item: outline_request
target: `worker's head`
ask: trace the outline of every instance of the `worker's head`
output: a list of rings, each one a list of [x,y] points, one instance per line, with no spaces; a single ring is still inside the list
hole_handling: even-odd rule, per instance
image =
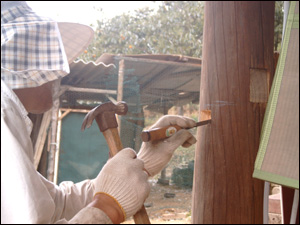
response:
[[[11,1],[1,1],[1,79],[16,93],[28,112],[35,113],[42,113],[50,109],[52,105],[52,90],[53,84],[58,84],[60,79],[70,72],[69,65],[87,48],[93,37],[93,30],[87,26],[75,23],[58,23],[48,18],[36,14],[25,2]]]

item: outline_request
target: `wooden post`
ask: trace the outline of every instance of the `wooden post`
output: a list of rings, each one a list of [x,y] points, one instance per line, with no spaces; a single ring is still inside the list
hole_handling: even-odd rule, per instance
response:
[[[242,224],[247,223],[263,223],[263,193],[264,181],[252,178],[255,160],[259,145],[260,135],[269,90],[274,73],[273,62],[274,16],[274,1],[243,1],[213,2],[207,1],[205,5],[205,19],[204,28],[202,68],[200,94],[200,110],[211,110],[212,124],[198,128],[197,138],[198,140],[195,153],[195,162],[192,209],[192,223],[200,224],[213,223],[217,224],[232,223]],[[201,115],[198,120],[202,120]]]
[[[36,170],[37,170],[40,160],[44,147],[47,135],[47,130],[49,126],[51,118],[52,111],[50,110],[46,112],[45,112],[43,116],[43,117],[39,131],[37,140],[34,147],[34,165]]]
[[[57,149],[57,145],[58,143],[56,141],[58,120],[59,104],[59,99],[57,99],[53,101],[52,115],[51,122],[51,136],[49,153],[48,158],[48,164],[47,175],[47,179],[53,182],[54,180],[55,161],[55,156]],[[55,94],[57,90],[55,90]]]
[[[158,178],[158,183],[162,184],[163,185],[169,185],[169,180],[166,176],[166,170],[168,166],[168,163],[162,171],[161,172],[159,180]],[[163,109],[163,113],[164,115],[168,115],[168,112],[169,110],[165,103],[164,104]]]
[[[123,88],[124,78],[125,68],[125,64],[124,59],[123,59],[119,61],[119,65],[118,82],[118,86],[117,97],[117,101],[122,101],[123,99]],[[119,115],[117,115],[118,129],[120,135],[121,129],[121,121]]]
[[[61,133],[62,125],[62,120],[60,119],[59,118],[57,122],[56,133],[56,147],[54,159],[54,169],[53,182],[54,184],[58,184],[58,172],[59,166],[60,148]],[[61,117],[61,110],[59,110],[58,115],[58,117]]]

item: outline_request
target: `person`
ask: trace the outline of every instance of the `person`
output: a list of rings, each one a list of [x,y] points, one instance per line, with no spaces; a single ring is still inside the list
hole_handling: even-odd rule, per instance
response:
[[[30,136],[32,128],[32,123],[27,113],[43,113],[52,108],[53,89],[60,79],[69,73],[69,65],[87,46],[91,40],[91,29],[71,23],[60,24],[48,18],[37,15],[25,2],[12,1],[6,2],[1,0],[1,223],[121,223],[136,213],[142,206],[150,191],[150,187],[147,181],[149,175],[152,176],[160,172],[167,164],[176,148],[181,145],[188,147],[197,141],[190,132],[184,129],[181,130],[168,139],[154,143],[143,143],[137,155],[133,149],[127,148],[123,149],[106,163],[96,178],[76,183],[65,181],[57,185],[44,178],[35,168],[33,164],[33,148]],[[154,124],[153,128],[166,125],[177,124],[185,128],[194,126],[195,122],[189,118],[178,116],[164,116]],[[81,38],[81,42],[75,38]]]

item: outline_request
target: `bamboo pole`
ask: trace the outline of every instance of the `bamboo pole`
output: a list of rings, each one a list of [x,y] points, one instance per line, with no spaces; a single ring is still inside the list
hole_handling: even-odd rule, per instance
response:
[[[207,1],[205,5],[205,14],[203,44],[203,59],[200,89],[200,105],[199,110],[211,110],[212,123],[208,126],[198,127],[197,144],[195,154],[195,163],[192,208],[192,223],[200,224],[215,223],[219,224],[230,223],[240,224],[249,223],[263,223],[263,192],[264,182],[252,177],[256,155],[259,147],[260,133],[264,115],[270,84],[274,73],[273,62],[274,12],[274,1],[252,1],[248,2],[240,1],[233,1],[213,2]],[[203,120],[200,114],[199,121]]]

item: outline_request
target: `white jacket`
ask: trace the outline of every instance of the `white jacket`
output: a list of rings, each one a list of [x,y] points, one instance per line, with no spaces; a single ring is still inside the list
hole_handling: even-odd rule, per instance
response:
[[[44,178],[41,174],[36,171],[33,164],[33,148],[30,136],[32,128],[32,123],[27,115],[28,113],[14,92],[1,80],[1,223],[111,223],[111,220],[100,210],[96,208],[86,207],[92,200],[94,186],[90,180],[83,181],[75,184],[72,182],[63,182],[58,186]]]

